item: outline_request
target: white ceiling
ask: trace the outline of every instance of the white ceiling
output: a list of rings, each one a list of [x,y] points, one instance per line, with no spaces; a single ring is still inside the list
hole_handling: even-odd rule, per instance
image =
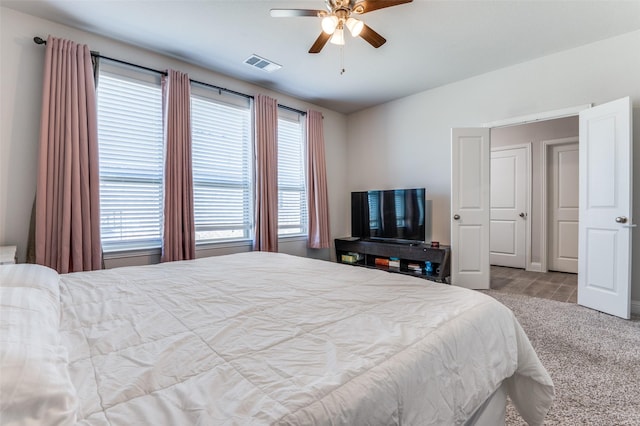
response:
[[[140,46],[341,112],[347,113],[493,70],[596,41],[640,29],[640,0],[600,0],[542,1],[503,0],[447,1],[415,0],[411,3],[363,14],[361,19],[387,39],[387,43],[376,50],[360,38],[354,39],[347,35],[344,49],[328,43],[320,54],[313,55],[306,53],[320,32],[320,18],[271,18],[269,12],[270,8],[300,8],[323,9],[323,0],[61,0],[0,0],[0,5],[60,23]],[[253,53],[283,65],[281,70],[269,74],[243,63]],[[117,52],[100,52],[108,56],[117,57]],[[340,75],[342,56],[346,72]]]

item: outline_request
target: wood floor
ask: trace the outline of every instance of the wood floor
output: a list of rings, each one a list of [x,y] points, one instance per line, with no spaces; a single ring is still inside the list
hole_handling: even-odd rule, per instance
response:
[[[543,273],[526,271],[522,269],[495,266],[491,266],[491,276],[490,285],[491,289],[507,293],[523,294],[531,296],[565,302],[573,303],[577,303],[577,274],[554,272]]]

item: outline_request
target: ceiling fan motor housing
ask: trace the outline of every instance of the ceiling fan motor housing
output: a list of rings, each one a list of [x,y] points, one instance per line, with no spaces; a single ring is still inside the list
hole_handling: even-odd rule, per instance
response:
[[[275,17],[294,17],[299,16],[318,17],[322,18],[322,26],[323,30],[309,50],[309,53],[319,53],[330,38],[332,43],[342,45],[344,44],[343,28],[346,26],[354,37],[360,37],[377,49],[385,43],[386,39],[358,19],[352,18],[351,14],[361,15],[373,11],[412,2],[414,0],[325,0],[328,10],[300,9],[271,9],[271,15]]]
[[[340,9],[345,9],[349,11],[351,11],[351,4],[350,0],[332,0],[330,1],[331,9],[334,11]]]

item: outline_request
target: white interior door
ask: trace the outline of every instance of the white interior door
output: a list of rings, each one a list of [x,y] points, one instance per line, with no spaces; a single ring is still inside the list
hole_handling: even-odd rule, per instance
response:
[[[490,282],[489,259],[490,182],[490,128],[467,128],[465,129],[452,129],[452,167],[451,210],[452,214],[451,227],[451,284],[476,289],[489,289]]]
[[[549,197],[549,233],[548,240],[550,244],[549,251],[549,270],[572,273],[578,273],[578,266],[579,186],[578,172],[579,158],[578,143],[555,145],[550,146],[549,153],[549,182],[550,186]]]
[[[627,97],[580,112],[579,127],[579,166],[580,182],[579,219],[578,303],[588,307],[627,319],[630,315],[632,205],[632,139],[631,100]]]
[[[490,261],[491,265],[505,266],[526,269],[526,227],[529,193],[528,170],[528,147],[507,148],[494,148],[491,152],[491,184],[490,202],[491,206],[490,221]]]

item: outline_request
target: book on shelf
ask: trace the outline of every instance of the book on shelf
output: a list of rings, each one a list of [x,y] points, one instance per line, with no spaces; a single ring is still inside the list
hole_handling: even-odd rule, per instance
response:
[[[421,265],[417,263],[411,263],[407,264],[407,269],[412,272],[418,273],[422,273],[422,269],[423,269]]]
[[[390,265],[390,260],[387,258],[375,258],[375,265],[378,266],[389,267]]]
[[[356,263],[364,257],[361,253],[349,252],[341,255],[341,261],[344,263]]]

